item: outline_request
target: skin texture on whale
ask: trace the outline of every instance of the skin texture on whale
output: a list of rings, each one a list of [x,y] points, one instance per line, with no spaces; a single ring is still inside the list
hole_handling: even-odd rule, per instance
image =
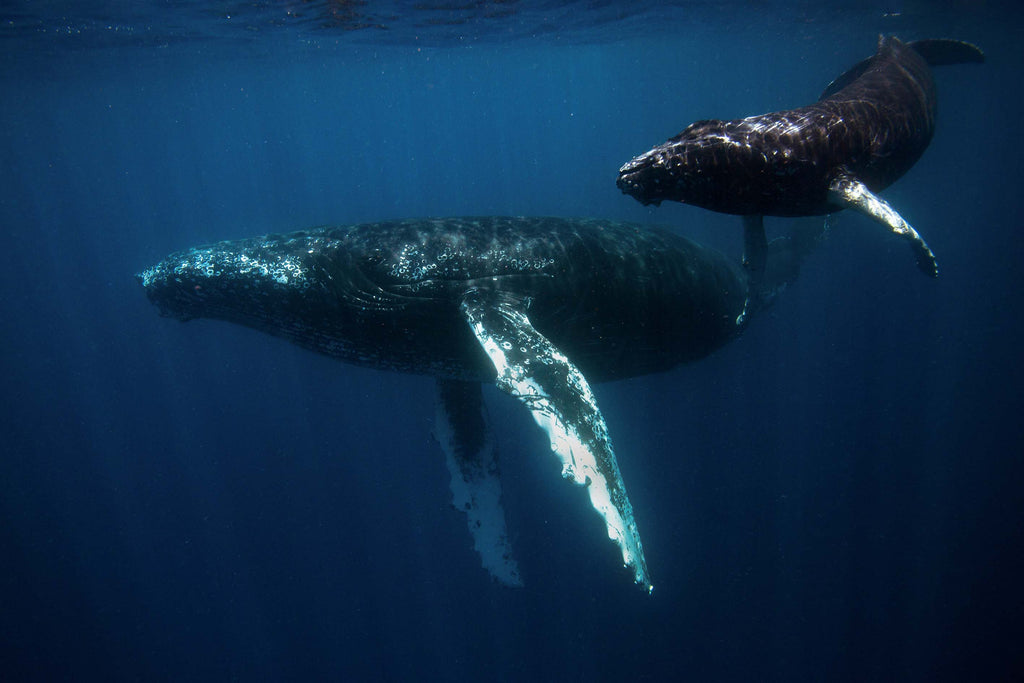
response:
[[[570,354],[583,371],[596,382],[660,371],[703,357],[738,334],[733,320],[744,305],[746,275],[732,259],[677,235],[643,226],[596,220],[523,217],[470,217],[405,220],[322,228],[202,246],[172,255],[140,275],[149,298],[166,315],[179,318],[216,318],[258,329],[344,361],[371,367],[463,380],[493,381],[495,373],[459,312],[460,301],[469,288],[498,292],[528,302],[530,320],[538,330]]]
[[[652,590],[641,538],[608,431],[588,382],[619,379],[662,370],[706,356],[741,333],[753,312],[796,276],[798,262],[813,244],[782,239],[770,244],[767,273],[754,297],[748,271],[724,255],[669,232],[638,225],[599,220],[486,216],[405,220],[314,229],[196,247],[172,255],[138,275],[148,297],[164,315],[182,320],[212,318],[246,326],[350,363],[436,377],[439,403],[437,435],[452,477],[453,503],[464,512],[483,564],[496,580],[511,586],[522,585],[519,568],[511,552],[501,500],[500,470],[479,389],[480,382],[492,383],[524,405],[545,432],[565,478],[583,486],[637,583]]]
[[[673,200],[724,213],[763,216],[800,216],[821,215],[851,207],[872,217],[911,243],[919,265],[929,276],[938,274],[933,255],[919,235],[875,193],[882,191],[908,171],[922,155],[934,135],[937,109],[936,88],[929,65],[984,61],[983,55],[977,47],[957,41],[933,40],[905,44],[893,36],[880,39],[877,52],[836,79],[813,105],[734,120],[706,120],[695,122],[673,138],[626,163],[619,171],[617,187],[646,205]]]

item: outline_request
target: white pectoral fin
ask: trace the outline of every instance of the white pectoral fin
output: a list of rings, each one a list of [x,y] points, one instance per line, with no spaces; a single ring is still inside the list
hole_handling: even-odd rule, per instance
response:
[[[516,587],[523,585],[507,534],[504,511],[501,501],[502,491],[498,463],[494,453],[479,383],[449,380],[437,380],[438,398],[435,435],[446,456],[446,463],[451,475],[452,505],[466,514],[469,530],[484,568],[500,583]]]
[[[551,448],[562,462],[562,475],[587,488],[591,504],[604,520],[608,535],[620,548],[624,564],[632,570],[636,582],[652,591],[638,530],[605,423],[588,383],[580,371],[547,339],[533,328],[520,303],[496,293],[473,290],[464,297],[461,309],[475,336],[497,372],[496,385],[523,403],[550,438]]]
[[[908,241],[914,253],[918,267],[930,277],[938,277],[938,268],[934,254],[918,233],[886,202],[872,193],[862,182],[846,175],[840,175],[831,182],[829,189],[830,200],[838,205],[854,209],[870,217],[888,227],[890,231]]]

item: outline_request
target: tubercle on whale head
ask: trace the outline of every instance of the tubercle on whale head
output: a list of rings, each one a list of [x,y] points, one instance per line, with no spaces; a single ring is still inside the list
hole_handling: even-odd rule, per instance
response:
[[[275,235],[257,240],[242,240],[199,247],[176,253],[137,274],[136,278],[143,287],[150,301],[159,308],[161,315],[185,321],[197,318],[211,317],[232,319],[249,316],[257,311],[266,310],[273,300],[289,292],[299,295],[308,295],[312,287],[309,264],[301,249],[283,249]]]
[[[214,312],[227,307],[229,298],[225,290],[229,288],[228,283],[220,278],[220,273],[208,272],[201,267],[195,267],[186,259],[173,256],[139,273],[136,277],[145,290],[147,297],[158,309],[161,316],[185,322],[198,318],[215,317]]]
[[[656,148],[629,161],[620,168],[616,184],[623,193],[631,196],[646,206],[652,205],[659,206],[671,190],[679,183],[670,170],[663,155],[659,154],[660,149]]]
[[[657,204],[666,200],[706,207],[708,196],[715,193],[716,177],[738,161],[743,162],[749,154],[745,152],[746,143],[730,131],[730,126],[737,123],[715,119],[695,121],[677,135],[631,160],[620,168],[617,185],[623,192],[632,196],[644,205]]]

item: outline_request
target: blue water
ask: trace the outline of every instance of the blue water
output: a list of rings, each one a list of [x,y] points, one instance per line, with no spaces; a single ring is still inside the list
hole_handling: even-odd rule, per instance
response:
[[[0,371],[0,676],[3,680],[904,681],[1018,680],[1022,673],[1024,471],[1020,203],[1024,151],[1019,132],[1022,14],[1010,4],[844,3],[828,10],[806,3],[620,6],[615,3],[487,3],[425,9],[397,1],[368,8],[354,3],[91,3],[14,3],[0,7]],[[503,465],[506,511],[526,587],[514,591],[493,583],[480,567],[462,516],[452,508],[443,456],[433,437],[432,380],[351,367],[227,323],[160,319],[132,275],[170,252],[200,243],[312,226],[424,215],[531,214],[604,217],[662,224],[735,255],[741,250],[738,220],[679,205],[645,208],[615,189],[617,167],[700,117],[731,118],[808,103],[836,75],[872,52],[878,33],[970,39],[987,50],[986,65],[937,69],[941,118],[926,156],[884,196],[922,232],[939,258],[940,279],[922,277],[905,245],[862,217],[844,214],[794,286],[739,339],[706,360],[663,374],[595,387],[636,509],[656,590],[650,598],[634,586],[582,491],[561,480],[543,435],[522,408],[493,388],[485,392]],[[791,221],[774,219],[768,229],[781,234]]]

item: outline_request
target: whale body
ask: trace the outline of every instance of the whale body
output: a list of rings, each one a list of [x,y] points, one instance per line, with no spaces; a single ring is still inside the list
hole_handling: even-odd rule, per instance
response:
[[[525,405],[550,438],[552,452],[562,461],[563,475],[584,486],[637,584],[651,586],[639,533],[606,427],[588,381],[614,380],[659,371],[706,356],[741,333],[754,306],[763,307],[791,279],[812,242],[780,239],[771,244],[768,272],[759,296],[753,298],[747,270],[722,254],[667,231],[603,220],[513,217],[470,217],[403,220],[316,229],[211,244],[175,253],[138,275],[147,295],[164,315],[184,320],[207,318],[224,320],[284,338],[313,351],[364,366],[434,376],[439,390],[438,438],[446,454],[456,507],[464,511],[485,567],[501,582],[517,586],[521,580],[506,533],[497,460],[490,441],[479,384],[492,382]]]
[[[916,231],[876,194],[895,182],[919,160],[934,135],[937,106],[936,89],[930,66],[984,61],[983,52],[971,44],[948,40],[925,40],[905,44],[895,37],[882,37],[875,54],[851,68],[826,88],[819,100],[808,106],[734,120],[704,120],[695,122],[673,138],[624,164],[619,171],[617,187],[646,205],[672,200],[726,213],[748,216],[812,216],[852,207],[878,221],[911,243],[919,267],[930,276],[938,275],[934,255]],[[756,230],[756,222],[750,222],[747,229]]]

